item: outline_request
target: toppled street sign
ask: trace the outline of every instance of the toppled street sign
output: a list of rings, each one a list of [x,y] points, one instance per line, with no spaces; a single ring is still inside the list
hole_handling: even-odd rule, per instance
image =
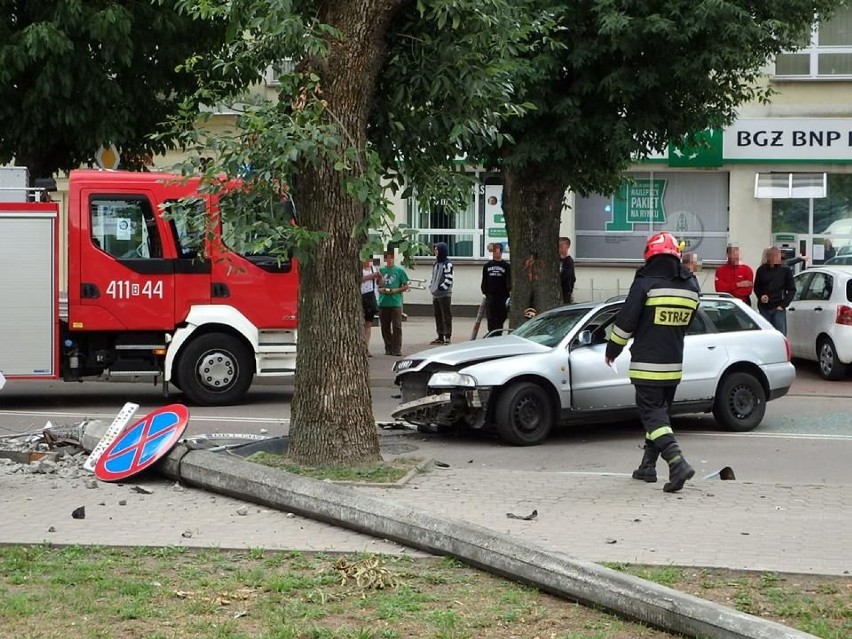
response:
[[[140,405],[131,402],[127,402],[115,418],[84,464],[84,469],[94,472],[96,464],[105,450],[108,448],[123,431],[132,418],[139,406]]]
[[[103,481],[118,481],[132,476],[148,468],[168,453],[180,439],[188,423],[189,413],[187,407],[181,404],[171,404],[154,411],[125,429],[121,433],[103,452],[95,465],[94,471],[97,478]]]

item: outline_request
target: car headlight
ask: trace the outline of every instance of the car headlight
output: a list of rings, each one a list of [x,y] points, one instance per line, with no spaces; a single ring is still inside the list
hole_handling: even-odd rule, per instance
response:
[[[476,387],[477,383],[475,378],[470,375],[463,374],[453,371],[441,371],[433,374],[429,381],[429,387]]]

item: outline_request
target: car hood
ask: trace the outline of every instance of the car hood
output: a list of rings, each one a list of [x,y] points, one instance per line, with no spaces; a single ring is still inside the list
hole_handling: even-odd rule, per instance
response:
[[[486,338],[420,351],[410,355],[397,362],[394,369],[397,374],[418,370],[431,363],[438,363],[456,367],[463,364],[529,354],[549,352],[551,348],[517,336],[507,335],[495,337]]]

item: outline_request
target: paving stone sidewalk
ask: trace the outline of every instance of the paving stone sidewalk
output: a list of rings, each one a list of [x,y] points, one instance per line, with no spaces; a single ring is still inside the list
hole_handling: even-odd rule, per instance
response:
[[[519,537],[556,552],[591,561],[633,562],[840,575],[852,575],[852,486],[786,485],[708,480],[691,482],[679,495],[663,495],[660,486],[632,481],[627,475],[590,475],[493,469],[434,469],[399,488],[358,487],[354,490]],[[109,484],[37,474],[0,476],[0,543],[26,543],[135,545],[312,550],[419,554],[415,550],[286,513],[199,490],[182,487],[156,477],[142,478],[139,483]],[[84,505],[86,519],[73,519],[72,510]],[[531,521],[507,517],[507,512],[522,518],[536,512]]]
[[[791,485],[707,480],[690,482],[679,495],[663,495],[661,483],[649,485],[631,480],[629,476],[471,468],[437,468],[397,489],[361,487],[352,489],[524,538],[552,550],[585,560],[722,567],[768,571],[852,575],[852,485]],[[124,484],[99,483],[88,477],[64,478],[56,475],[0,473],[0,543],[26,543],[136,545],[313,550],[420,554],[409,548],[257,505],[185,487],[150,475]],[[424,347],[432,332],[431,318],[412,318],[406,324],[407,353]],[[371,360],[371,377],[389,382],[392,358],[378,355]],[[825,384],[811,380],[796,385],[802,394],[825,395]],[[852,384],[831,385],[831,394],[851,392]],[[86,519],[73,519],[72,510],[84,505]],[[525,517],[534,511],[538,514],[530,520],[508,518],[507,513]],[[151,493],[138,492],[137,485]]]

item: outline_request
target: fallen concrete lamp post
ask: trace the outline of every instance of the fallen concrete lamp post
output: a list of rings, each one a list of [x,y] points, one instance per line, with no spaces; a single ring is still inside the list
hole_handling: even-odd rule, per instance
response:
[[[271,507],[399,543],[438,555],[448,555],[484,570],[530,584],[543,590],[581,603],[595,605],[666,630],[690,636],[712,639],[791,639],[814,638],[808,634],[595,564],[570,558],[466,522],[433,515],[388,501],[367,496],[354,489],[286,473],[230,455],[190,449],[181,443],[160,461],[158,470],[171,479],[222,494]]]

